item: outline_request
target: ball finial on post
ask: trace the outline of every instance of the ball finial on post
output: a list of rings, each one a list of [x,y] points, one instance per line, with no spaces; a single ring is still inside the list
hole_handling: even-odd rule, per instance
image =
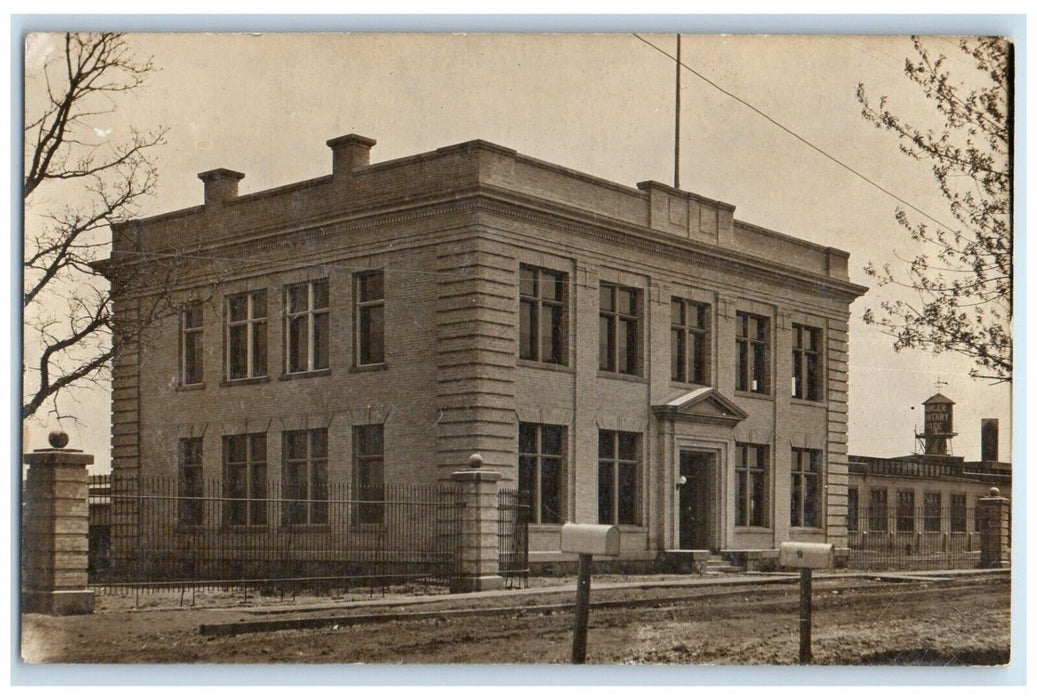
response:
[[[470,469],[480,469],[483,464],[483,457],[478,453],[473,453],[468,460],[468,465]]]
[[[48,440],[51,447],[57,449],[62,449],[66,447],[69,441],[69,437],[67,433],[59,429],[50,432],[48,436]]]
[[[989,491],[989,496],[992,497],[998,497],[1000,493],[999,489],[996,487],[991,487]]]

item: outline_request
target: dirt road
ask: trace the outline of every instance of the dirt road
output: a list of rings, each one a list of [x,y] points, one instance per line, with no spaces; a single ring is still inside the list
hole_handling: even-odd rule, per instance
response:
[[[23,615],[22,656],[28,662],[151,663],[567,663],[571,641],[572,612],[549,606],[573,601],[572,590],[560,589],[531,596],[411,604],[392,612],[442,612],[427,619],[351,624],[344,622],[332,627],[238,634],[199,634],[200,626],[263,619],[327,618],[361,611],[269,611],[234,609],[180,609],[149,611],[115,611],[89,616],[59,618]],[[1009,661],[1010,613],[1007,575],[889,584],[866,579],[815,581],[813,649],[817,664],[997,664]],[[689,590],[657,587],[594,591],[592,602],[621,606],[591,609],[588,664],[796,664],[798,651],[798,588],[794,583]],[[500,609],[491,615],[453,617],[450,611],[475,607]]]

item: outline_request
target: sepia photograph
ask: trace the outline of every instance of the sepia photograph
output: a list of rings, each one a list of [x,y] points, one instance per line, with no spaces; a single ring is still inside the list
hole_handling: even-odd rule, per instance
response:
[[[27,31],[20,35],[23,79],[21,489],[17,655],[27,670],[57,664],[323,664],[733,667],[1003,667],[1016,660],[1012,646],[1013,420],[1013,242],[1016,39],[985,30],[928,34],[599,32],[297,31],[144,32]]]

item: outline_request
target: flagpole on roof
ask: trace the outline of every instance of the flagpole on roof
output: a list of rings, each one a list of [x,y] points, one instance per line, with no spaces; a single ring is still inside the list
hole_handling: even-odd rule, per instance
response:
[[[681,103],[680,98],[681,76],[681,37],[679,33],[677,35],[677,43],[675,69],[675,129],[674,152],[674,187],[679,189],[680,185],[680,109]]]

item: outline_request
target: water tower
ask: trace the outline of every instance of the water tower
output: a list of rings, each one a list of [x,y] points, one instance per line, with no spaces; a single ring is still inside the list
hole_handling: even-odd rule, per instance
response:
[[[953,410],[954,402],[938,392],[923,402],[924,410],[924,432],[916,434],[916,438],[921,444],[924,455],[947,456],[951,454],[951,440],[957,433],[953,432]]]

